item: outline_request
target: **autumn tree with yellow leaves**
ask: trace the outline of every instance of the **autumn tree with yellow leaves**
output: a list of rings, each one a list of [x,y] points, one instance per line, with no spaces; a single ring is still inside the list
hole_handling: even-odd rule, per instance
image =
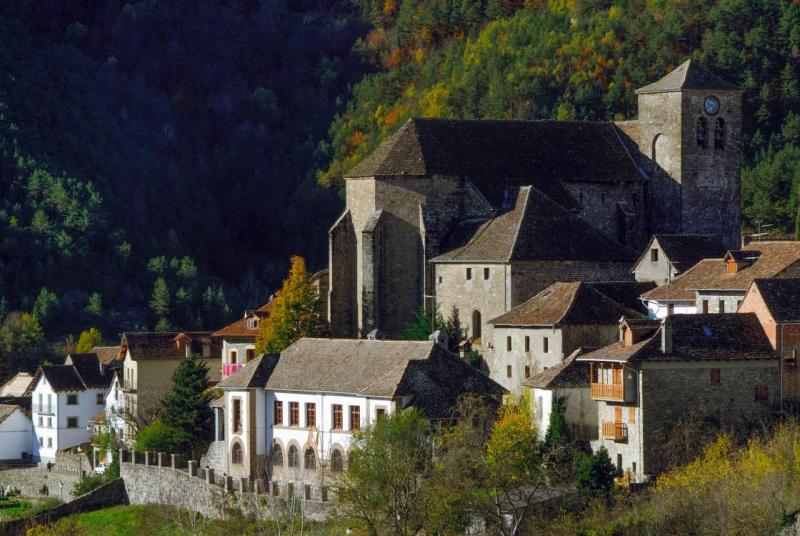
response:
[[[318,292],[306,268],[305,260],[297,255],[290,258],[291,267],[287,278],[273,300],[273,306],[270,315],[260,323],[256,342],[256,353],[278,353],[299,339],[305,337],[319,337],[328,335],[328,325],[321,310]]]

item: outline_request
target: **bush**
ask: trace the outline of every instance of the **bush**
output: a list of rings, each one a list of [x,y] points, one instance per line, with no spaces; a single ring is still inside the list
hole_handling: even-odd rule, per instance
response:
[[[575,483],[576,488],[585,496],[593,497],[603,495],[607,495],[613,486],[614,479],[618,474],[617,468],[613,464],[605,448],[601,447],[598,451],[591,455],[584,454],[579,463]]]
[[[165,424],[159,420],[157,420],[142,429],[137,433],[134,445],[135,450],[142,452],[152,451],[172,453],[179,452],[181,447],[184,443],[183,435],[180,431]]]
[[[107,483],[106,475],[90,474],[85,476],[73,486],[71,493],[73,497],[78,497],[90,492],[99,487]]]
[[[39,491],[39,495],[46,497],[49,496],[49,489],[47,485],[43,485],[40,489]]]

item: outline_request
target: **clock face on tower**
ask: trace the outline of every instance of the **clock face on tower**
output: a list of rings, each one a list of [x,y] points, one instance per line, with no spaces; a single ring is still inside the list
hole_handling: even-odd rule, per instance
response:
[[[720,105],[719,100],[714,96],[707,96],[704,102],[704,108],[706,112],[710,115],[714,115],[718,113]]]

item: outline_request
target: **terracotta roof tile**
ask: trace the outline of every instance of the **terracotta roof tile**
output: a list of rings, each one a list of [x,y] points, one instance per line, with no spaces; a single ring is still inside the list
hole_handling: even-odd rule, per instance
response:
[[[98,358],[103,364],[107,365],[113,361],[120,358],[121,348],[120,346],[105,346],[101,347],[97,347],[93,348],[90,352],[96,354]],[[121,356],[122,357],[124,360],[124,356]]]
[[[183,335],[189,338],[192,352],[202,356],[202,339],[209,339],[211,343],[211,358],[219,358],[221,354],[221,341],[212,337],[212,332],[127,332],[123,333],[121,345],[127,348],[133,360],[160,359],[178,359],[187,357],[185,351],[180,350],[176,341],[178,336]]]

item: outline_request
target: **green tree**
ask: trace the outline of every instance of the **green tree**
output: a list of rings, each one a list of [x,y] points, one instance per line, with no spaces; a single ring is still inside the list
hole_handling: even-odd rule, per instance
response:
[[[103,345],[102,333],[96,328],[93,327],[88,330],[82,332],[79,337],[75,351],[78,353],[85,353],[89,352],[94,348]]]
[[[135,450],[142,452],[152,451],[174,453],[183,452],[185,445],[185,436],[181,431],[167,425],[159,419],[140,429],[136,435],[134,446]]]
[[[430,312],[426,312],[425,308],[420,308],[415,314],[415,318],[406,325],[403,335],[406,340],[428,340],[429,336],[435,331],[440,330],[445,330],[446,326],[443,316],[437,312],[434,319]]]
[[[450,315],[444,325],[444,332],[446,333],[448,340],[448,348],[452,351],[456,351],[460,342],[467,338],[467,330],[462,325],[458,308],[454,304],[451,309]]]
[[[377,421],[371,426],[355,432],[353,438],[354,449],[346,473],[336,484],[337,501],[345,516],[363,521],[372,536],[388,534],[400,536],[422,534],[430,522],[429,512],[434,501],[432,473],[433,469],[431,428],[429,423],[417,409],[411,409],[397,412]]]
[[[0,326],[0,377],[5,377],[14,372],[21,370],[33,370],[46,355],[47,348],[44,331],[36,317],[32,314],[15,312],[7,315]]]
[[[614,480],[619,474],[618,470],[613,464],[605,448],[601,447],[594,453],[590,455],[586,454],[583,455],[578,466],[575,482],[576,487],[583,495],[591,497],[608,494],[613,486]]]
[[[566,445],[571,442],[571,434],[569,426],[567,422],[565,412],[566,408],[565,406],[566,402],[563,398],[553,399],[548,428],[545,437],[545,446],[548,448],[557,448]]]
[[[208,405],[212,397],[208,389],[208,370],[205,364],[194,355],[181,361],[173,373],[173,389],[163,400],[163,411],[161,415],[161,421],[168,427],[176,431],[177,446],[180,453],[188,454],[193,457],[205,445],[213,438],[213,414],[211,409]]]
[[[318,337],[327,335],[328,327],[320,308],[320,302],[318,298],[318,291],[306,269],[305,260],[298,256],[293,256],[290,260],[291,265],[289,275],[274,298],[272,310],[269,316],[260,323],[256,343],[256,352],[278,353],[299,339],[305,337]]]
[[[85,308],[85,312],[91,317],[98,318],[102,316],[102,297],[99,293],[95,292],[89,298],[88,304]]]
[[[57,315],[60,301],[56,294],[43,287],[35,300],[32,312],[43,326],[47,326],[51,324]]]
[[[150,302],[150,309],[158,319],[166,319],[170,312],[170,303],[171,299],[169,289],[165,280],[163,277],[158,277],[154,284]]]

